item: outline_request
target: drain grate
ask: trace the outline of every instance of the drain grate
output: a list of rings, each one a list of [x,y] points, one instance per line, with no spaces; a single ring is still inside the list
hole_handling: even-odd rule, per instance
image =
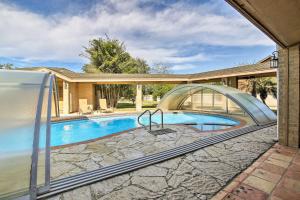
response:
[[[162,129],[151,131],[150,132],[151,134],[157,136],[158,135],[162,135],[170,133],[172,133],[176,132],[176,131],[169,128],[164,128],[166,129]]]

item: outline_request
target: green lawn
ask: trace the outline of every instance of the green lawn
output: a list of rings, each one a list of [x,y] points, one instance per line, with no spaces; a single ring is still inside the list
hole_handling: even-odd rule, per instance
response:
[[[117,105],[117,106],[116,110],[119,111],[135,111],[135,104],[134,104],[130,102],[119,102]],[[144,101],[143,104],[142,108],[145,109],[152,109],[156,108],[157,104],[157,102]]]

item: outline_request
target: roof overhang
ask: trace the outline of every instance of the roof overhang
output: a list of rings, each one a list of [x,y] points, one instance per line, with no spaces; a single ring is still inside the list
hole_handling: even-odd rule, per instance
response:
[[[279,45],[282,47],[289,47],[294,45],[300,43],[300,0],[226,0],[226,1],[268,36]]]
[[[104,74],[106,73],[100,74],[76,73],[66,69],[60,68],[49,68],[45,67],[33,68],[28,68],[27,70],[41,71],[45,72],[49,72],[59,78],[65,81],[70,82],[84,83],[107,84],[135,84],[140,83],[144,84],[159,83],[167,83],[172,84],[187,83],[192,81],[201,82],[205,82],[210,81],[219,80],[223,78],[236,77],[257,77],[276,76],[276,69],[271,69],[268,63],[261,64],[256,64],[236,67],[193,74]]]

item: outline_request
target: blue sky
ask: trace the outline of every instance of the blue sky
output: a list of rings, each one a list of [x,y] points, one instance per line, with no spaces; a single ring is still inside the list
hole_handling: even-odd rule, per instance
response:
[[[103,37],[107,34],[111,37],[123,41],[127,49],[132,56],[145,59],[150,66],[161,65],[168,65],[173,73],[192,73],[213,70],[245,64],[254,63],[271,54],[275,49],[275,44],[242,16],[225,2],[221,0],[204,1],[196,0],[188,0],[184,1],[170,0],[159,1],[155,0],[68,0],[49,0],[45,1],[35,0],[1,0],[0,5],[0,63],[11,63],[18,67],[37,66],[65,67],[75,71],[80,71],[83,64],[89,61],[79,55],[83,50],[83,46],[87,46],[89,39]]]

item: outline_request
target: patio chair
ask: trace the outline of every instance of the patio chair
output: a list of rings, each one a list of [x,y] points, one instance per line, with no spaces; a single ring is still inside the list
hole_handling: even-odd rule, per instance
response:
[[[87,99],[79,99],[79,114],[85,114],[92,113],[92,109],[90,107],[87,102]]]
[[[97,100],[99,101],[100,113],[101,111],[106,112],[112,112],[112,110],[107,107],[107,100],[105,99],[101,99],[101,98]]]

